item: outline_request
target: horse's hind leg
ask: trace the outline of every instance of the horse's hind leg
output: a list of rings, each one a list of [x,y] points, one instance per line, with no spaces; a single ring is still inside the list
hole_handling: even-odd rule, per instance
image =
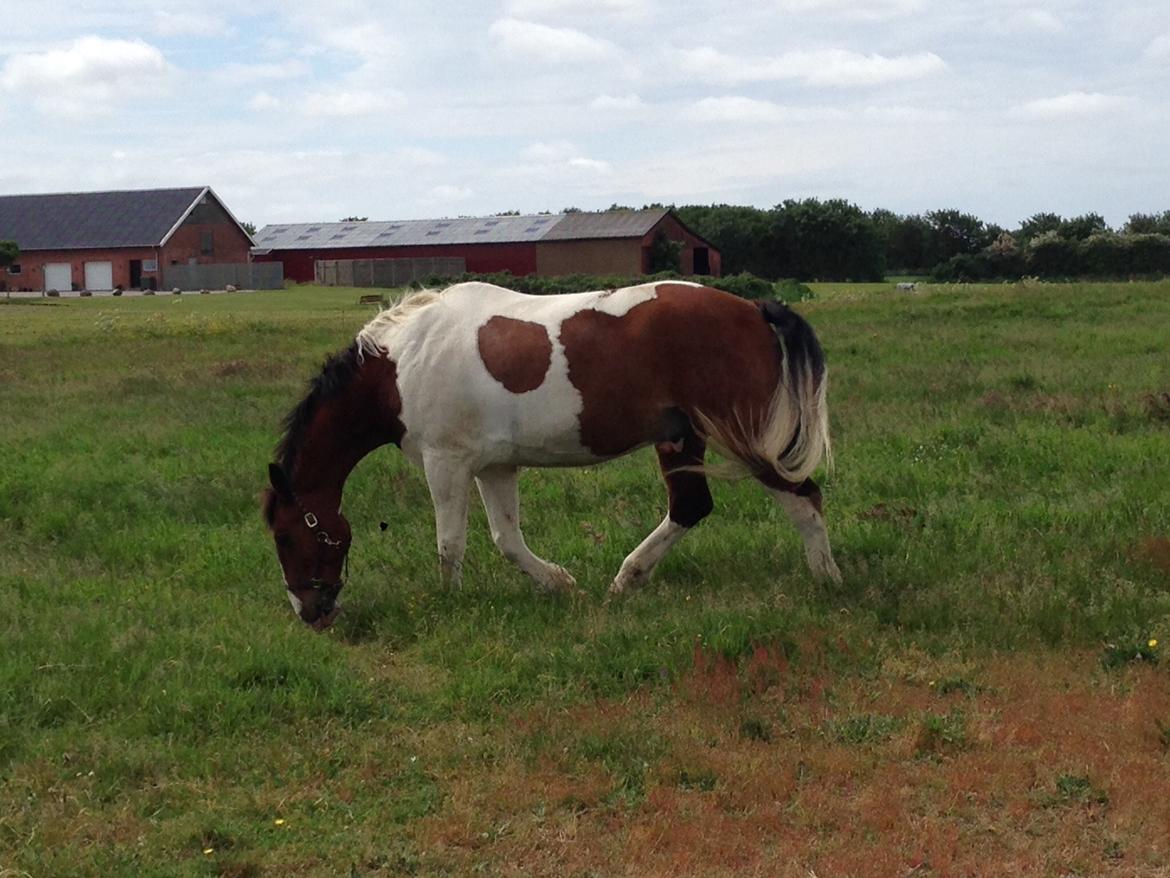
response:
[[[762,478],[761,481],[786,511],[799,533],[804,543],[807,561],[815,578],[840,583],[843,578],[833,558],[824,520],[821,493],[817,484],[810,479],[796,485],[773,478]]]
[[[503,556],[514,563],[533,580],[538,589],[545,591],[568,591],[576,586],[575,580],[564,568],[541,559],[531,552],[524,541],[519,522],[518,474],[516,468],[493,468],[477,474],[476,480],[489,522],[493,541]]]
[[[674,544],[711,511],[713,504],[704,473],[695,469],[686,469],[701,466],[705,449],[704,442],[689,430],[681,443],[662,443],[656,448],[669,496],[669,511],[663,521],[624,561],[609,590],[610,594],[619,594],[629,588],[638,587],[648,580],[654,568]]]

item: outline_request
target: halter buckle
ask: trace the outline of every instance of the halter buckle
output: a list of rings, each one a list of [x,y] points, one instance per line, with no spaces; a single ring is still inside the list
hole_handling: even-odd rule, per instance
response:
[[[304,515],[304,520],[307,526],[311,529],[315,529],[318,525],[318,520],[312,512],[306,512]]]

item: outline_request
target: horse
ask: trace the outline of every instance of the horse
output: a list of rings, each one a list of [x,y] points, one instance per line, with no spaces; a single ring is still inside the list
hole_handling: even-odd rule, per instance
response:
[[[496,548],[543,592],[572,592],[576,581],[567,570],[529,550],[520,528],[518,473],[520,467],[567,467],[597,464],[653,444],[667,490],[668,510],[662,522],[625,559],[608,589],[613,596],[644,584],[667,551],[713,510],[704,453],[710,446],[759,482],[782,505],[802,538],[813,576],[840,582],[825,527],[821,491],[810,475],[831,453],[826,399],[827,371],[822,350],[808,321],[779,301],[752,302],[699,283],[660,281],[618,289],[536,297],[477,281],[413,294],[371,319],[346,349],[328,359],[301,402],[288,414],[270,471],[262,512],[274,539],[290,603],[302,621],[321,631],[335,620],[352,530],[340,510],[344,482],[358,462],[376,448],[392,443],[422,469],[434,506],[440,580],[450,587],[460,584],[471,483],[478,487]]]

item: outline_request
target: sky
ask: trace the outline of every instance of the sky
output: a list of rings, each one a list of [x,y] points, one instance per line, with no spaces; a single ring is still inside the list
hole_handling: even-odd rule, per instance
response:
[[[1132,213],[1170,210],[1170,4],[1163,0],[970,0],[760,0],[712,3],[689,0],[396,0],[380,3],[334,0],[147,2],[143,0],[7,0],[0,38],[0,194],[211,185],[240,220],[255,223],[333,221],[356,215],[382,220],[602,208],[612,205],[729,203],[769,207],[789,198],[837,198],[907,214],[953,207],[1010,228],[1037,212],[1099,213],[1116,228]]]

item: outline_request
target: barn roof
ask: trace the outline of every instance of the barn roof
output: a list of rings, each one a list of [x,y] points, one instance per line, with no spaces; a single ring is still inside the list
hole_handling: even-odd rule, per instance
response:
[[[562,215],[561,219],[542,240],[563,240],[643,237],[670,211],[664,208],[637,210],[614,210],[596,213],[576,212]]]
[[[607,211],[599,213],[539,214],[429,220],[342,222],[330,223],[272,224],[265,226],[255,235],[256,247],[270,250],[335,249],[340,248],[488,243],[523,243],[554,240],[642,237],[669,212],[665,209]]]
[[[0,240],[14,240],[23,251],[160,246],[203,198],[207,194],[219,201],[208,186],[166,189],[0,196]]]

